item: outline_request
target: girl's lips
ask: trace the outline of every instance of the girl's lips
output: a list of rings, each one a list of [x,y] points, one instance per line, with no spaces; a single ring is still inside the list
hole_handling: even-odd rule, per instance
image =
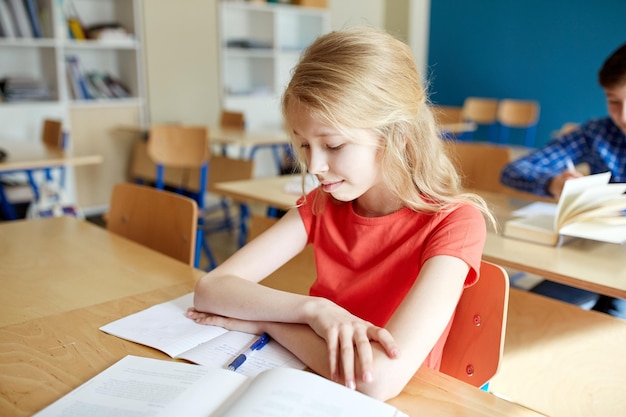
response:
[[[330,193],[336,190],[336,189],[340,187],[343,182],[344,181],[337,181],[335,182],[325,182],[321,184],[322,188],[324,192]]]

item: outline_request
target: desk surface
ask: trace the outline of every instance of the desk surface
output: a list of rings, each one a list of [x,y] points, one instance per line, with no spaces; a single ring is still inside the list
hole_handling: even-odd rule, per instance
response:
[[[0,274],[3,292],[0,333],[0,368],[2,372],[2,394],[0,398],[0,415],[23,416],[30,415],[56,400],[128,354],[167,359],[166,355],[156,350],[108,335],[98,330],[100,326],[119,318],[192,291],[195,280],[203,273],[170,258],[111,234],[91,224],[69,217],[0,223]],[[412,416],[536,416],[536,413],[431,370],[421,369],[410,382],[402,394],[390,402]],[[22,239],[18,245],[14,238]]]
[[[626,256],[626,245],[619,245],[582,239],[576,239],[561,247],[552,247],[511,239],[492,231],[488,233],[483,255],[484,259],[501,265],[541,276],[554,281],[592,291],[621,298],[626,298],[626,264],[623,260]],[[281,176],[229,182],[215,184],[215,188],[224,194],[242,202],[258,202],[282,209],[293,207],[299,195],[286,193],[285,186],[297,176]],[[500,194],[481,192],[492,208],[501,225],[510,216],[512,211],[532,201]]]
[[[65,155],[61,150],[48,147],[40,143],[34,143],[15,141],[0,140],[0,148],[7,152],[7,158],[2,162],[0,162],[0,172],[18,171],[22,170],[35,169],[67,165],[83,165],[98,164],[102,162],[103,158],[98,155],[74,156]]]

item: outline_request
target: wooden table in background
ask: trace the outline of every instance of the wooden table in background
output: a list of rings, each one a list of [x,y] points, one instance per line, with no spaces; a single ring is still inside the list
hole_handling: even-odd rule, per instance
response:
[[[0,280],[3,290],[0,294],[0,416],[29,416],[66,394],[128,354],[172,360],[162,352],[103,333],[97,328],[109,322],[192,291],[196,280],[203,272],[106,231],[94,225],[69,217],[0,223]],[[432,370],[421,369],[398,397],[389,402],[413,416],[534,416],[538,414]]]
[[[551,247],[504,237],[499,233],[489,231],[483,254],[485,260],[507,267],[534,274],[556,282],[616,297],[626,298],[626,245],[619,245],[582,239],[576,239],[560,247]],[[280,176],[219,183],[215,184],[215,189],[237,201],[246,203],[255,202],[261,203],[285,210],[294,206],[299,195],[286,193],[285,186],[299,176]],[[501,226],[510,217],[512,211],[532,202],[502,194],[479,192],[488,202]]]
[[[75,156],[67,155],[60,150],[48,147],[40,143],[32,143],[28,142],[0,140],[0,148],[7,152],[7,158],[0,163],[0,172],[9,172],[40,169],[59,167],[69,165],[75,166],[97,164],[101,163],[104,159],[99,155],[95,155]]]
[[[0,164],[0,174],[7,173],[21,172],[68,166],[76,166],[100,164],[103,160],[102,156],[98,155],[92,155],[76,156],[68,155],[58,149],[49,147],[39,142],[34,143],[28,142],[0,140],[0,149],[2,149],[7,153],[7,157]],[[5,194],[4,188],[0,182],[0,207],[4,212],[5,217],[10,220],[14,220],[17,216],[13,207]]]

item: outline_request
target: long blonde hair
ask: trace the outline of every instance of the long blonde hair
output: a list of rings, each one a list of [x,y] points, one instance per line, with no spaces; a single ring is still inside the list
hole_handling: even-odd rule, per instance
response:
[[[332,32],[317,38],[304,52],[283,95],[282,110],[289,132],[293,130],[289,125],[288,108],[291,102],[303,104],[317,117],[340,130],[347,128],[370,129],[383,139],[381,145],[381,172],[388,187],[406,206],[416,211],[432,212],[451,209],[461,202],[470,202],[480,209],[493,222],[493,218],[484,201],[478,196],[462,192],[460,178],[446,153],[415,64],[410,48],[386,32],[368,27],[356,27]],[[306,160],[298,146],[293,146],[302,172],[306,173]]]

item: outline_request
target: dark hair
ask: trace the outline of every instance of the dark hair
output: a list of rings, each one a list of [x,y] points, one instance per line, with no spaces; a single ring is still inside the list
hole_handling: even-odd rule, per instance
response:
[[[624,43],[607,58],[599,71],[598,76],[599,83],[602,87],[607,88],[619,87],[626,84],[626,43]]]

